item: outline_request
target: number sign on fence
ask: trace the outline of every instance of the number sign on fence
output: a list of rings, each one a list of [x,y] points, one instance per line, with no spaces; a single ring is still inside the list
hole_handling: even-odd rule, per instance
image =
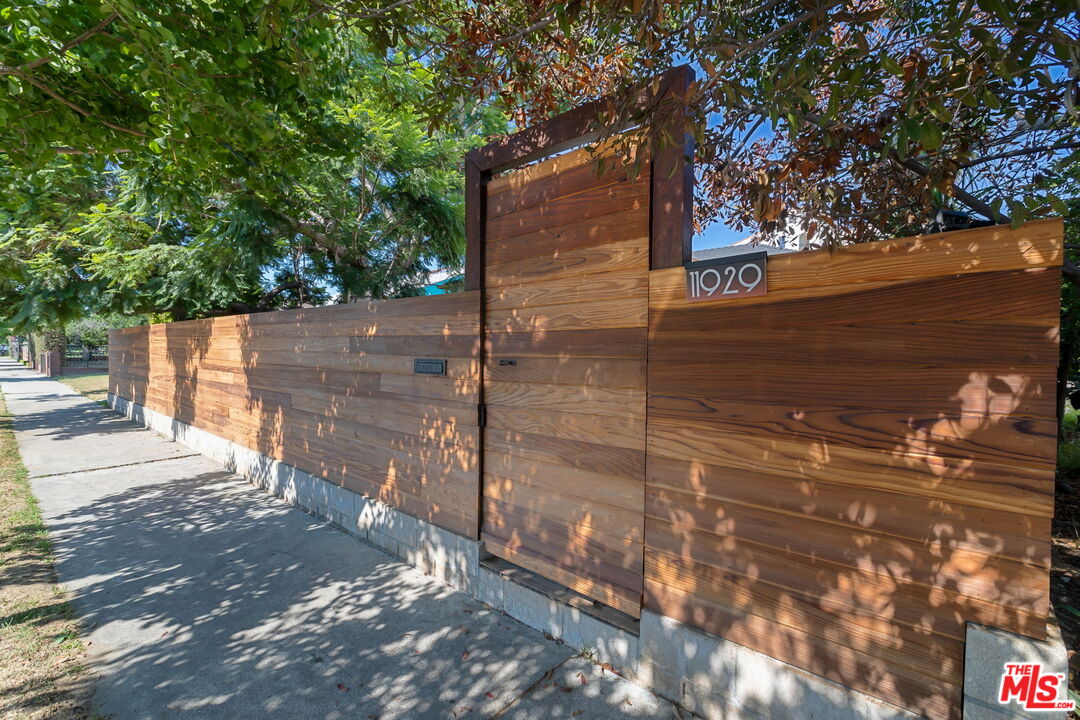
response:
[[[685,267],[687,300],[694,301],[717,300],[765,295],[767,291],[766,252],[757,252],[731,257],[719,258],[688,263]]]

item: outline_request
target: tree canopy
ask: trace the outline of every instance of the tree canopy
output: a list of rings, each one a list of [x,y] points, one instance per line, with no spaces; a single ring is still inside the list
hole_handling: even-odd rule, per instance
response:
[[[448,105],[457,92],[498,99],[524,123],[603,92],[626,96],[668,67],[689,62],[699,71],[697,80],[679,101],[694,117],[700,170],[697,191],[699,222],[721,215],[737,226],[775,230],[792,223],[806,225],[829,243],[858,241],[921,228],[936,209],[950,205],[996,222],[1021,222],[1029,217],[1065,213],[1064,200],[1077,194],[1076,162],[1080,157],[1080,24],[1075,3],[1062,0],[968,0],[956,3],[927,0],[762,0],[758,2],[547,2],[478,4],[465,10],[452,3],[410,3],[411,11],[428,19],[411,41],[432,51]],[[613,106],[621,125],[643,120]]]
[[[0,181],[5,189],[0,247],[0,303],[23,325],[77,314],[88,302],[105,310],[170,310],[178,317],[351,295],[390,295],[410,292],[430,264],[459,264],[461,239],[460,155],[512,121],[518,127],[600,96],[629,97],[670,66],[690,63],[698,79],[675,103],[686,106],[698,141],[696,203],[699,224],[722,216],[730,225],[772,233],[798,226],[825,243],[854,242],[921,230],[938,209],[951,206],[999,223],[1065,212],[1065,201],[1078,195],[1080,31],[1075,4],[1061,0],[967,0],[956,4],[921,0],[761,0],[757,2],[549,2],[467,3],[456,0],[266,0],[185,0],[170,2],[48,0],[0,9],[0,71],[8,85],[0,100]],[[652,119],[613,102],[606,118],[613,128],[646,124]]]
[[[461,267],[463,250],[462,154],[505,125],[499,112],[470,103],[439,129],[428,129],[426,104],[432,93],[432,72],[423,64],[347,22],[320,12],[318,2],[103,3],[58,2],[10,6],[1,11],[0,73],[6,75],[8,92],[0,98],[0,178],[5,194],[0,204],[0,303],[9,325],[28,327],[60,323],[86,312],[170,312],[177,318],[357,296],[383,296],[415,292],[431,267]]]

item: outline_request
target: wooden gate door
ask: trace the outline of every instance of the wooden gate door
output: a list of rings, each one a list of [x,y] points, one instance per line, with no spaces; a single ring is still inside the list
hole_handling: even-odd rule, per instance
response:
[[[487,182],[484,279],[486,305],[484,391],[487,416],[484,443],[482,539],[490,552],[633,616],[639,616],[642,590],[645,447],[645,361],[648,303],[650,178],[647,161],[637,175],[611,158],[600,175],[595,157],[580,149],[493,179]]]

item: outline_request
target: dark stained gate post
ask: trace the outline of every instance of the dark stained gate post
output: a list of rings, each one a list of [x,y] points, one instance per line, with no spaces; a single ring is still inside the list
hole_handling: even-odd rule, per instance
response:
[[[693,228],[693,158],[695,143],[688,127],[686,106],[683,100],[690,85],[694,80],[694,72],[688,65],[678,68],[663,99],[667,102],[660,116],[654,122],[652,131],[659,141],[654,141],[654,147],[662,148],[653,157],[651,174],[650,267],[653,270],[682,266],[691,261]]]
[[[484,228],[486,197],[486,185],[491,176],[491,171],[483,171],[476,165],[471,156],[465,156],[465,222],[466,246],[464,289],[467,291],[483,289],[484,251]]]

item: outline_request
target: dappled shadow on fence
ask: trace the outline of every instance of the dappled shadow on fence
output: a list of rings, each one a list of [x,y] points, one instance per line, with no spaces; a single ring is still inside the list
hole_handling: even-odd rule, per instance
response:
[[[1053,268],[1011,271],[1006,264],[1049,263],[1001,229],[1004,239],[980,245],[973,240],[911,242],[910,260],[900,257],[872,283],[858,269],[879,261],[874,252],[901,254],[906,241],[852,250],[852,257],[832,258],[820,253],[777,261],[778,279],[763,298],[696,304],[682,300],[681,274],[671,273],[651,310],[648,480],[646,507],[646,606],[829,679],[935,718],[960,717],[966,623],[977,622],[1037,637],[1045,635],[1048,604],[1049,522],[1053,507],[1059,273]],[[764,714],[792,702],[780,686],[765,685],[746,705]],[[1005,270],[954,276],[952,268],[969,259],[977,268],[993,261],[997,251]],[[699,675],[686,681],[724,694],[724,681]],[[709,660],[717,677],[736,670],[721,653]],[[836,275],[834,284],[810,281],[815,262]]]

